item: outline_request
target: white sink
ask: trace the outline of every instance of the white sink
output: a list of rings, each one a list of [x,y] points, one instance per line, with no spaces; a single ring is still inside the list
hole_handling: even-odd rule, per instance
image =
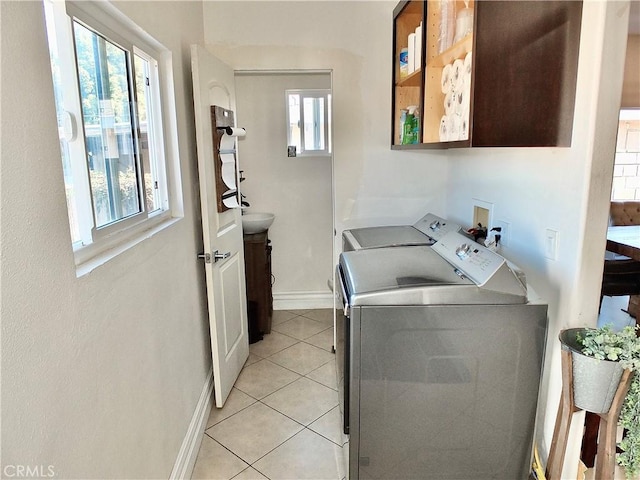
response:
[[[243,232],[246,234],[251,234],[260,233],[268,230],[275,218],[275,215],[270,213],[259,213],[247,213],[242,216],[242,220]]]

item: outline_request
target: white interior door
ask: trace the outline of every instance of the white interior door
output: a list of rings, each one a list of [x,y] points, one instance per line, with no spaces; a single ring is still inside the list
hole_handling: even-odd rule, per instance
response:
[[[210,255],[210,260],[204,262],[208,302],[216,408],[222,408],[248,356],[249,352],[243,241],[240,208],[233,208],[220,213],[217,209],[215,175],[214,154],[212,134],[211,106],[215,105],[235,111],[234,71],[199,45],[193,45],[191,49],[194,103],[204,248],[204,253]],[[216,259],[216,252],[224,258]]]

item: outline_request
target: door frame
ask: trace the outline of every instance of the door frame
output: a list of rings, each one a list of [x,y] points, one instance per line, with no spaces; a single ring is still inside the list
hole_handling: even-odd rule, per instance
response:
[[[335,125],[334,116],[335,108],[333,107],[334,99],[334,74],[333,69],[235,69],[234,73],[236,77],[241,76],[297,75],[304,75],[323,74],[329,76],[330,84],[329,88],[332,98],[332,106],[331,110],[332,116],[330,127],[330,134],[332,141],[332,148],[330,156],[331,174],[331,224],[332,232],[331,236],[332,240],[331,249],[331,270],[332,274],[329,278],[330,286],[334,298],[333,303],[334,318],[333,347],[335,352],[336,339],[335,324],[335,291],[334,278],[333,274],[339,253],[336,249],[336,181],[335,174],[336,170],[335,161]]]

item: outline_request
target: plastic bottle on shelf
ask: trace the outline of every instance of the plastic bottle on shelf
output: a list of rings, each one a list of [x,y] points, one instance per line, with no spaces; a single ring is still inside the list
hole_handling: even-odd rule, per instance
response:
[[[400,112],[400,123],[399,144],[403,144],[404,142],[404,131],[408,110],[404,109],[403,108]]]
[[[456,19],[456,34],[454,39],[454,43],[458,42],[468,35],[473,32],[473,10],[469,6],[469,0],[464,0],[465,8],[461,9],[457,14]]]
[[[403,145],[410,144],[412,143],[413,127],[414,115],[407,112],[404,124],[403,123],[402,142]]]
[[[418,143],[419,121],[417,114],[417,106],[409,106],[407,110],[406,118],[403,127],[402,140],[402,144],[414,144]]]
[[[415,51],[416,37],[415,32],[411,32],[408,36],[408,52],[407,54],[408,72],[409,75],[413,73],[416,69],[415,58]]]
[[[420,120],[419,116],[418,107],[416,106],[413,111],[414,118],[413,125],[413,132],[412,143],[417,144],[420,137],[419,132],[420,134]]]
[[[438,41],[438,53],[440,54],[452,46],[455,32],[456,21],[455,6],[455,2],[451,0],[440,0],[440,27]]]
[[[422,68],[421,62],[422,58],[422,22],[420,22],[418,27],[415,30],[415,45],[414,56],[415,54],[414,62],[416,72]]]
[[[399,63],[400,61],[400,78],[404,78],[408,76],[409,73],[408,68],[408,48],[402,48],[400,52]]]

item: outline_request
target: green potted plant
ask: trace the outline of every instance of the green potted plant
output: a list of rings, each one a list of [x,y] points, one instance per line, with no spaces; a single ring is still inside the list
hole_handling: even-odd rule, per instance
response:
[[[636,478],[640,471],[640,373],[640,339],[637,335],[638,326],[634,327],[629,326],[616,333],[609,325],[597,329],[579,328],[562,331],[560,337],[561,343],[572,351],[574,362],[574,392],[575,404],[580,408],[597,413],[607,413],[624,368],[631,370],[634,374],[620,413],[618,424],[626,430],[625,436],[618,446],[622,451],[617,457],[618,464],[624,468],[628,478]],[[605,380],[604,386],[595,386],[599,376]],[[587,396],[594,391],[601,395],[595,399]],[[583,388],[581,376],[585,378],[587,392],[579,389]]]

